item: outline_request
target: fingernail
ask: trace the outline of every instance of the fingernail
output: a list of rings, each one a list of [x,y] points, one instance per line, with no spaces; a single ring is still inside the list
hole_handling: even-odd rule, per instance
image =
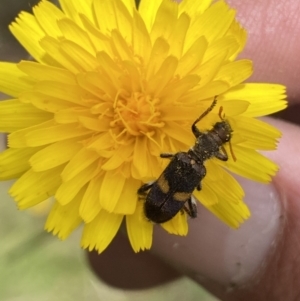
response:
[[[246,282],[264,267],[266,259],[276,244],[277,239],[282,228],[282,203],[274,185],[265,185],[239,178],[238,180],[245,190],[245,200],[251,211],[251,217],[241,225],[239,229],[235,230],[230,228],[221,222],[206,209],[198,204],[198,218],[189,220],[189,232],[187,237],[172,236],[166,233],[158,226],[156,228],[154,242],[154,252],[200,283],[209,281],[230,287],[232,285],[240,285]]]

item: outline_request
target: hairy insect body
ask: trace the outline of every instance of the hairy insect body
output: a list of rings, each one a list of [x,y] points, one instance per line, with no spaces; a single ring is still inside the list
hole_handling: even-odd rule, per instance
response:
[[[196,138],[195,145],[187,152],[179,152],[175,154],[161,154],[161,158],[169,158],[171,161],[157,180],[153,182],[142,185],[138,191],[138,194],[145,199],[144,211],[146,218],[155,223],[163,223],[171,219],[180,211],[185,210],[194,219],[197,215],[197,210],[196,203],[192,194],[195,189],[201,190],[201,182],[206,174],[206,169],[204,165],[205,161],[213,157],[215,157],[223,161],[227,161],[228,157],[223,144],[230,142],[232,130],[228,122],[221,117],[221,108],[220,113],[221,121],[216,123],[210,131],[202,132],[195,126],[199,121],[213,109],[217,101],[215,97],[211,105],[192,125],[192,132]]]
[[[202,159],[202,162],[213,157],[217,157],[219,159],[225,161],[229,159],[223,147],[225,143],[230,141],[232,129],[227,121],[223,121],[221,122],[217,122],[211,130],[207,132],[202,133],[199,131],[193,131],[198,134],[195,146],[191,148],[195,152],[196,156]],[[220,152],[220,149],[222,149],[223,153]]]
[[[144,208],[145,214],[148,219],[157,223],[162,223],[167,221],[174,217],[179,211],[184,209],[185,203],[189,201],[189,207],[187,210],[193,215],[192,193],[199,184],[206,174],[206,170],[202,162],[195,162],[195,155],[190,151],[188,152],[182,152],[175,154],[171,161],[164,171],[152,187],[148,193]]]

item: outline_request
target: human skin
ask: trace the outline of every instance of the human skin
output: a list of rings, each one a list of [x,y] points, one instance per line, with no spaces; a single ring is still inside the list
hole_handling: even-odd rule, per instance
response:
[[[266,186],[245,180],[240,180],[246,192],[245,200],[252,210],[252,217],[238,230],[232,230],[223,225],[203,208],[198,206],[199,218],[189,221],[190,227],[189,235],[184,238],[169,235],[156,226],[154,236],[154,245],[150,253],[130,259],[136,255],[129,253],[119,259],[117,265],[113,265],[114,259],[113,249],[117,249],[121,253],[128,248],[123,239],[117,239],[114,247],[98,257],[92,254],[90,257],[93,267],[101,278],[108,279],[106,271],[115,276],[108,280],[113,285],[133,288],[135,282],[141,287],[155,285],[178,276],[178,271],[192,278],[222,300],[228,301],[243,300],[280,300],[291,301],[300,299],[300,287],[298,283],[300,278],[300,187],[299,183],[300,173],[300,130],[299,126],[276,119],[265,119],[280,129],[283,135],[277,150],[266,155],[271,158],[280,166],[280,170],[270,185]],[[262,0],[258,1],[228,0],[229,4],[237,10],[237,18],[248,31],[248,44],[240,57],[253,60],[255,73],[249,81],[278,83],[286,85],[289,105],[299,104],[300,98],[300,18],[300,0]],[[129,261],[131,274],[119,275],[120,268],[127,266]],[[141,273],[141,266],[143,271],[150,271],[145,278]],[[122,276],[127,278],[126,282],[121,281]],[[300,125],[300,116],[297,121]]]

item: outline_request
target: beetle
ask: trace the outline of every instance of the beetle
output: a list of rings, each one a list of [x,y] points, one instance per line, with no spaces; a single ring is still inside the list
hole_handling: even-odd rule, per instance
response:
[[[228,161],[228,156],[224,147],[224,144],[230,141],[233,132],[229,123],[221,116],[222,108],[221,106],[219,114],[221,121],[214,124],[212,129],[205,132],[201,132],[196,125],[201,120],[214,108],[217,102],[217,95],[208,109],[197,118],[192,125],[191,130],[196,139],[195,145],[186,152],[179,152],[175,154],[163,153],[159,156],[162,158],[167,158],[171,160],[170,162],[156,181],[144,184],[138,190],[138,195],[145,199],[144,208],[144,212],[147,219],[155,223],[163,223],[170,220],[180,211],[184,210],[192,218],[197,217],[197,207],[195,198],[192,194],[195,189],[201,191],[201,182],[206,174],[205,161],[213,157],[223,161]]]

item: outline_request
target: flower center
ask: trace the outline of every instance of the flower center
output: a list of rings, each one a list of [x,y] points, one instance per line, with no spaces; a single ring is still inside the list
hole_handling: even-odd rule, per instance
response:
[[[111,124],[111,126],[119,126],[124,128],[132,135],[136,136],[146,134],[153,131],[156,128],[160,128],[164,126],[164,123],[160,121],[160,114],[157,110],[156,106],[157,100],[150,97],[139,92],[134,92],[129,97],[119,96],[116,100],[114,107],[114,120]]]

